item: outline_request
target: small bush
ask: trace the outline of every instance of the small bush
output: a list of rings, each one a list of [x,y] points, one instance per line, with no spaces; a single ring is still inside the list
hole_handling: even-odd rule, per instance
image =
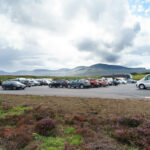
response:
[[[122,125],[130,127],[137,127],[142,123],[142,119],[136,116],[132,116],[128,117],[118,118],[117,122],[118,120],[118,124],[119,123]]]
[[[33,109],[33,114],[35,118],[37,121],[41,120],[45,118],[54,118],[55,116],[55,115],[54,111],[48,108],[44,108],[40,106],[37,107]]]
[[[38,133],[42,135],[47,136],[51,134],[53,129],[57,128],[56,127],[56,123],[53,119],[47,118],[48,119],[43,119],[38,122],[35,128]]]
[[[131,131],[123,129],[119,129],[115,130],[113,134],[111,135],[119,141],[125,143],[130,144],[131,140],[130,142],[131,138],[132,140],[133,134]]]

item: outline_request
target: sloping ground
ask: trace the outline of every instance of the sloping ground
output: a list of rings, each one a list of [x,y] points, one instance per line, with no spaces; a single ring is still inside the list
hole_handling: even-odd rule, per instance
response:
[[[143,149],[148,150],[150,145],[150,128],[149,124],[150,116],[150,101],[122,100],[79,98],[57,97],[24,96],[5,95],[0,95],[0,148],[11,150],[20,149],[30,150],[33,149],[68,150],[124,150],[132,150]],[[39,126],[41,122],[45,124],[44,129]],[[51,118],[53,120],[43,120],[43,119]],[[53,129],[48,127],[55,127]]]

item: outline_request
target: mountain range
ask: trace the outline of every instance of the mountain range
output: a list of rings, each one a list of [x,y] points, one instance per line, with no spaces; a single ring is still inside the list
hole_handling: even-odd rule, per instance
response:
[[[138,73],[149,72],[150,70],[149,70],[145,68],[130,68],[122,66],[117,65],[113,65],[103,64],[99,63],[101,64],[97,64],[89,66],[79,66],[75,68],[72,69],[64,68],[56,70],[38,69],[30,71],[25,70],[21,70],[16,72],[9,72],[1,71],[0,69],[0,75],[26,75],[43,76],[80,76],[97,75],[107,75],[119,73],[127,73],[136,72]]]

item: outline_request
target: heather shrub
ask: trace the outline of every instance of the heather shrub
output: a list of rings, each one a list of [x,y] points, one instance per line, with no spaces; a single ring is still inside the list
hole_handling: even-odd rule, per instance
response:
[[[118,140],[118,141],[129,144],[131,143],[131,138],[132,140],[133,135],[132,131],[123,129],[119,129],[115,130],[112,134],[112,136]]]
[[[17,127],[18,127],[25,124],[31,125],[35,124],[35,120],[36,121],[32,114],[28,114],[24,116],[16,123]]]
[[[41,135],[47,136],[53,133],[54,130],[52,130],[56,128],[56,123],[53,119],[47,118],[48,119],[43,119],[41,120],[37,123],[35,128],[37,132]]]
[[[130,127],[135,127],[139,126],[142,122],[142,119],[136,116],[129,116],[131,117],[126,117],[118,118],[118,120],[117,120],[119,124]]]
[[[89,117],[82,115],[77,115],[74,117],[74,121],[75,120],[83,122],[88,120],[86,119]]]
[[[41,120],[45,118],[54,118],[55,116],[54,110],[53,112],[51,109],[47,108],[43,108],[40,106],[37,107],[32,110],[34,111],[32,111],[34,116],[37,121]]]
[[[81,128],[77,130],[76,133],[83,136],[84,137],[94,137],[94,135],[95,135],[93,131],[88,128]]]

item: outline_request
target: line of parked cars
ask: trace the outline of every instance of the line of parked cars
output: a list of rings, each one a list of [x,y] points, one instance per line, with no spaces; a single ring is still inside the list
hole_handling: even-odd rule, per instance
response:
[[[128,82],[126,80],[122,79],[114,79],[110,80],[106,79],[100,79],[102,80],[98,79],[79,79],[75,80],[70,80],[72,81],[64,80],[53,80],[49,85],[50,88],[55,88],[53,87],[58,88],[58,87],[63,88],[82,88],[80,89],[87,88],[92,88],[101,87],[112,86],[116,86],[120,84],[127,84]],[[133,82],[131,83],[136,83],[134,82]]]
[[[19,78],[15,78],[17,79],[12,79],[2,82],[2,83],[1,85],[4,90],[14,90],[25,89],[27,87],[38,86],[49,85],[52,81],[52,79],[33,79]]]
[[[61,80],[43,79],[33,79],[19,78],[15,78],[17,79],[13,79],[2,82],[2,88],[5,90],[9,89],[12,90],[25,89],[26,87],[39,86],[49,86],[51,88],[70,88],[82,88],[80,89],[87,88],[91,88],[111,86],[116,86],[120,84],[134,83],[134,80],[116,79],[109,79],[105,78],[101,79],[84,79],[70,80]]]

